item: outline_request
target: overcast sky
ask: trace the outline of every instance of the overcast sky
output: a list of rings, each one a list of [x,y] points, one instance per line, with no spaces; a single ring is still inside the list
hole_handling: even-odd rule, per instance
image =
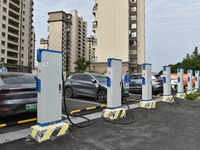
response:
[[[161,70],[163,65],[173,64],[181,61],[183,57],[185,57],[187,53],[192,53],[192,52],[196,46],[200,47],[200,0],[189,0],[185,1],[181,0],[146,0],[146,39],[146,63],[153,63],[153,71],[157,72]],[[95,0],[38,0],[34,0],[34,23],[36,35],[36,49],[39,49],[39,44],[40,38],[47,38],[48,34],[47,30],[48,24],[47,22],[48,18],[48,12],[62,10],[66,12],[69,12],[74,9],[78,10],[79,16],[83,17],[88,23],[88,36],[93,35],[92,28],[92,21],[94,20],[94,16],[92,14],[92,7],[94,6]]]

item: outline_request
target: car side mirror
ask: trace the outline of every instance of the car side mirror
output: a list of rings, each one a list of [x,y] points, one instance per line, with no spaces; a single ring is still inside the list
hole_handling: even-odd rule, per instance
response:
[[[93,83],[94,83],[98,82],[94,79],[91,79],[92,84]]]

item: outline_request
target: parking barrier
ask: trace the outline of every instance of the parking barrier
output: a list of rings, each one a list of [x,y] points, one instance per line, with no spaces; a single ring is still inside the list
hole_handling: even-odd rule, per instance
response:
[[[101,106],[96,106],[83,109],[75,110],[70,112],[70,114],[80,113],[81,112],[88,111],[100,108],[104,108],[108,106],[106,105],[99,105]]]
[[[26,123],[33,122],[37,121],[37,118],[33,118],[31,119],[23,120],[9,123],[1,124],[0,123],[0,128],[2,128],[15,125],[25,124]]]

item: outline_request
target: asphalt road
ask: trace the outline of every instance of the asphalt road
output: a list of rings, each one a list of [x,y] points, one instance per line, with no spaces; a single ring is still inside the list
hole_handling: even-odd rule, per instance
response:
[[[4,150],[11,149],[16,149],[43,150],[47,149],[50,150],[62,150],[60,149],[80,150],[84,149],[85,150],[119,150],[123,149],[146,150],[200,150],[200,144],[199,140],[200,134],[200,102],[187,101],[183,100],[179,100],[182,106],[173,106],[166,103],[161,102],[157,103],[157,108],[150,110],[140,108],[134,109],[132,111],[136,119],[136,123],[127,125],[115,124],[108,122],[102,119],[98,119],[94,120],[92,125],[88,127],[80,129],[80,128],[71,127],[69,134],[58,138],[54,140],[47,141],[39,144],[34,140],[29,137],[19,140],[0,145],[0,149]],[[130,115],[128,114],[126,119],[131,119]]]

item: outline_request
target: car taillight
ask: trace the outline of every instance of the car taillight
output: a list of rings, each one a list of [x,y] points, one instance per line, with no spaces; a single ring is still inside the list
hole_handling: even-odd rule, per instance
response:
[[[11,111],[9,107],[5,106],[1,106],[0,108],[0,112],[10,112]]]
[[[156,81],[154,82],[159,82],[159,83],[163,81]]]
[[[5,94],[14,93],[18,93],[20,91],[18,90],[2,90],[1,89],[0,94]]]

